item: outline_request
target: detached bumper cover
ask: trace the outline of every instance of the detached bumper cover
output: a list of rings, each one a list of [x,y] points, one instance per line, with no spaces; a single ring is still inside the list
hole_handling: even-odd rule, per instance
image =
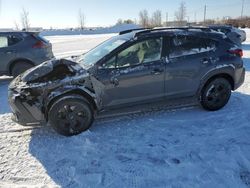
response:
[[[34,105],[32,105],[28,102],[30,101],[25,101],[22,97],[15,92],[15,91],[10,90],[8,91],[9,99],[9,103],[11,107],[12,113],[13,113],[12,120],[22,125],[34,125],[39,124],[45,122],[45,119],[43,113]]]

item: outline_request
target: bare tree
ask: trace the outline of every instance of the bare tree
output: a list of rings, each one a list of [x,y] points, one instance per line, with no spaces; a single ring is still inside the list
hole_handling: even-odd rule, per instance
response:
[[[151,23],[150,25],[153,27],[158,27],[162,26],[162,12],[159,10],[157,10],[152,14]]]
[[[30,29],[29,14],[29,12],[24,8],[23,7],[21,14],[21,21],[23,29],[27,31]]]
[[[143,10],[139,12],[139,24],[144,27],[145,27],[145,28],[149,26],[149,18],[148,11],[147,10]]]
[[[122,19],[118,19],[116,25],[120,25],[123,24],[123,20]]]
[[[78,18],[80,29],[83,30],[85,26],[85,15],[84,14],[81,10],[81,8],[79,11]]]
[[[126,19],[128,20],[124,20],[123,23],[126,24],[134,24],[134,21],[130,19]]]
[[[19,24],[15,21],[14,20],[14,24],[15,28],[14,26],[15,30],[19,30]]]
[[[118,19],[116,25],[127,24],[132,24],[135,22],[133,20],[129,19],[124,20],[120,19]]]
[[[138,22],[136,18],[134,18],[133,22],[135,23],[133,24],[138,24]]]
[[[185,20],[186,16],[186,6],[185,2],[181,2],[180,5],[179,9],[177,9],[179,10],[175,12],[175,17],[177,22],[178,21],[181,26],[182,24]]]

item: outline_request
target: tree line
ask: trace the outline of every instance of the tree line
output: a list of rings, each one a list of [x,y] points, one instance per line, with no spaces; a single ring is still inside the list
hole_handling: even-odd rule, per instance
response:
[[[138,18],[138,23],[136,19],[134,20],[129,19],[125,20],[119,19],[118,20],[116,24],[138,24],[145,28],[152,27],[159,27],[163,25],[162,12],[159,10],[154,11],[151,16],[149,13],[146,9],[139,11]],[[31,24],[30,25],[29,12],[24,8],[23,8],[20,14],[20,23],[16,21],[14,21],[15,28],[16,30],[20,30],[20,28],[27,31],[30,30]],[[179,9],[176,11],[175,16],[177,21],[181,22],[185,19],[186,15],[186,9],[185,2],[181,2]],[[77,16],[79,29],[83,30],[85,29],[86,19],[84,12],[83,12],[80,8]]]
[[[227,24],[232,25],[236,27],[250,27],[250,17],[246,17],[236,18],[234,19],[229,17],[215,20],[213,19],[207,19],[201,22],[189,22],[189,18],[187,15],[187,10],[185,2],[181,2],[177,10],[174,15],[175,18],[173,23],[175,26],[194,25],[200,25],[223,24]],[[168,16],[166,13],[166,19],[164,23],[163,20],[163,15],[161,10],[156,10],[151,14],[147,11],[149,10],[144,9],[144,10],[139,11],[138,18],[133,20],[129,19],[121,20],[123,19],[118,19],[117,24],[116,22],[117,25],[122,24],[137,24],[145,28],[151,28],[156,27],[167,26],[168,24]],[[30,25],[31,27],[29,16],[29,12],[24,8],[23,8],[20,14],[20,19],[21,29],[24,30],[30,30]],[[86,22],[86,18],[84,12],[80,9],[79,9],[77,17],[78,21],[78,29],[83,30],[85,29]],[[18,22],[14,21],[15,28],[16,30],[20,30],[20,26]]]
[[[145,10],[141,10],[138,15],[138,23],[137,20],[133,21],[129,19],[130,20],[125,20],[119,19],[117,22],[117,24],[127,23],[131,23],[138,24],[145,28],[160,27],[164,25],[163,20],[162,11],[158,10],[154,11],[151,15],[149,14],[148,10],[144,9]],[[181,2],[178,9],[175,13],[175,18],[177,25],[183,25],[183,23],[186,19],[187,17],[186,6],[185,2]],[[166,15],[166,20],[167,18],[167,13]],[[165,23],[168,21],[167,19]]]

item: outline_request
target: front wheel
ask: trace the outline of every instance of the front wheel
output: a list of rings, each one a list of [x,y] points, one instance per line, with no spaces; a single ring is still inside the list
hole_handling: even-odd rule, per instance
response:
[[[227,79],[223,78],[216,78],[205,85],[201,93],[200,100],[201,98],[201,105],[207,110],[211,111],[215,111],[220,109],[224,107],[228,102],[230,98],[231,94],[232,87],[230,83]]]
[[[49,111],[48,117],[48,121],[51,126],[60,134],[66,136],[71,136],[79,134],[87,130],[92,125],[93,119],[93,111],[91,107],[91,106],[87,100],[80,96],[74,95],[70,96],[66,96],[61,98],[52,104],[52,105]]]

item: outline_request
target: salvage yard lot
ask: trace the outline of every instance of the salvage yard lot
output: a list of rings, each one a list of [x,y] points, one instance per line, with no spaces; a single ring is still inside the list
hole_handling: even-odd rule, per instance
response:
[[[228,106],[217,112],[207,112],[198,107],[193,107],[175,110],[164,110],[100,120],[94,123],[90,130],[78,136],[68,138],[58,135],[49,127],[23,127],[11,121],[10,116],[10,110],[7,103],[7,86],[10,79],[0,78],[0,187],[73,187],[188,187],[192,188],[199,187],[223,187],[230,188],[250,186],[250,72],[250,30],[247,30],[248,40],[243,44],[244,54],[244,62],[247,70],[245,84],[233,94]],[[97,36],[71,36],[47,37],[53,44],[53,49],[56,56],[61,57],[82,53],[113,35],[99,35]]]

